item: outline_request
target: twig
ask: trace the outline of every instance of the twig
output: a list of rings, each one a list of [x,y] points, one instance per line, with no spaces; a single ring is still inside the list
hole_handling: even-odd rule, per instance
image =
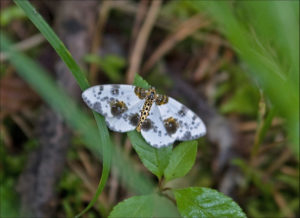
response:
[[[32,128],[28,125],[24,119],[17,114],[12,114],[11,117],[15,123],[19,126],[28,138],[33,138],[34,135],[33,132]]]
[[[194,75],[194,80],[197,82],[201,80],[204,76],[208,69],[214,64],[211,63],[215,62],[216,58],[217,57],[220,46],[219,44],[212,44],[208,46],[210,47],[209,48],[207,56],[205,56],[205,58],[199,61],[199,64],[195,71],[193,77]]]
[[[110,183],[110,188],[108,194],[108,201],[110,205],[113,205],[116,201],[118,192],[119,184],[118,176],[118,172],[116,168],[112,168],[111,173],[110,181],[109,185]]]
[[[131,38],[130,55],[131,55],[133,48],[134,45],[138,34],[140,30],[142,23],[147,12],[149,0],[141,0],[139,4],[138,9],[136,12],[136,15],[134,25],[132,32]]]
[[[238,130],[240,132],[251,132],[256,130],[257,128],[257,121],[245,121],[247,122],[243,122],[239,123],[237,131]],[[270,126],[274,127],[277,127],[283,124],[283,120],[279,118],[274,118],[272,121],[272,125]]]
[[[90,196],[93,196],[96,191],[97,187],[97,185],[90,180],[90,179],[78,165],[78,164],[75,163],[70,161],[67,161],[67,163],[71,170],[83,181],[84,185],[92,195]],[[106,195],[103,194],[99,196],[98,201],[100,203],[107,209],[109,208],[109,206]]]
[[[101,44],[102,40],[102,34],[103,30],[108,18],[111,7],[111,0],[106,0],[101,4],[99,14],[99,18],[98,18],[95,30],[93,37],[92,44],[91,53],[93,54],[97,54],[97,52]],[[96,75],[98,67],[98,65],[94,63],[91,63],[89,67],[89,73],[90,71],[89,78],[92,84],[96,79]]]
[[[15,44],[13,47],[15,49],[19,51],[25,51],[34,47],[40,44],[45,41],[45,38],[41,35],[43,34],[36,34],[20,42]],[[0,62],[2,62],[6,60],[7,58],[7,54],[3,53],[5,52],[0,52]]]
[[[92,178],[97,178],[98,180],[96,171],[97,169],[93,165],[90,160],[90,158],[86,151],[84,150],[79,150],[78,152],[79,158],[82,163],[82,164],[88,175]]]
[[[215,75],[215,74],[221,67],[223,65],[226,63],[231,63],[234,56],[234,54],[232,50],[233,49],[228,48],[226,48],[226,50],[222,56],[223,57],[217,60],[216,61],[208,70],[207,74],[211,76]]]
[[[274,195],[274,199],[276,203],[277,204],[284,215],[284,217],[291,218],[291,217],[295,217],[293,213],[288,206],[288,205],[282,194],[281,194],[277,191],[275,190],[273,194]]]
[[[152,1],[150,8],[140,32],[139,33],[137,38],[136,43],[133,49],[132,55],[130,56],[129,63],[129,70],[128,70],[126,79],[127,83],[132,83],[134,78],[135,72],[136,74],[139,70],[141,63],[142,58],[149,36],[154,24],[157,17],[157,15],[161,5],[161,0],[154,0],[156,1]]]
[[[12,138],[10,134],[9,133],[9,132],[5,126],[4,124],[3,126],[2,118],[0,118],[0,136],[4,143],[4,147],[5,145],[7,148],[12,149],[13,145]]]
[[[166,193],[162,193],[163,196],[167,198],[176,206],[177,204],[176,205],[176,200],[167,194]]]
[[[188,36],[192,34],[197,30],[202,27],[203,27],[207,26],[210,22],[206,20],[204,20],[203,16],[198,14],[189,19],[181,24],[175,32],[170,34],[157,48],[153,53],[149,59],[144,65],[142,69],[142,73],[144,73],[150,70],[157,61],[169,51],[179,42],[183,40]]]
[[[290,159],[292,155],[291,151],[289,149],[285,149],[281,154],[269,168],[265,171],[264,178],[267,178],[271,176],[271,174],[281,167],[284,163]]]
[[[287,166],[283,166],[282,168],[281,166],[281,172],[289,176],[294,177],[299,177],[299,171],[298,171],[296,167],[296,169],[292,167]]]
[[[263,146],[261,146],[258,152],[258,156],[261,155],[263,155],[271,150],[272,150],[277,146],[287,143],[287,141],[285,140],[278,140],[280,141],[275,141],[271,143],[269,143]]]
[[[128,138],[125,140],[124,147],[124,153],[127,155],[129,155],[132,149],[132,145],[129,139]]]

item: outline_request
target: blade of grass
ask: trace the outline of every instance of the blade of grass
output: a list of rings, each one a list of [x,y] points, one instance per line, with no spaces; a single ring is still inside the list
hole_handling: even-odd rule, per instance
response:
[[[94,112],[93,113],[93,114],[97,124],[98,130],[100,137],[100,145],[105,145],[107,146],[102,146],[102,154],[103,166],[101,176],[96,192],[93,196],[92,200],[89,203],[86,208],[77,215],[75,217],[77,218],[81,216],[89,210],[96,202],[99,196],[102,192],[107,182],[110,170],[111,164],[112,150],[111,152],[112,146],[110,142],[109,133],[106,127],[106,125],[104,119]],[[101,128],[104,126],[106,128]]]
[[[66,48],[62,41],[58,37],[52,29],[41,16],[31,4],[26,0],[15,0],[16,5],[23,9],[26,15],[39,30],[52,46],[65,63],[72,73],[81,89],[84,90],[89,87],[87,79],[76,62],[72,57],[70,53]],[[100,139],[100,146],[102,146],[103,161],[103,165],[101,177],[97,190],[91,201],[88,205],[80,214],[81,215],[90,209],[96,201],[98,197],[101,193],[104,188],[108,178],[110,170],[111,160],[111,144],[109,135],[104,119],[100,115],[93,112],[98,127]]]

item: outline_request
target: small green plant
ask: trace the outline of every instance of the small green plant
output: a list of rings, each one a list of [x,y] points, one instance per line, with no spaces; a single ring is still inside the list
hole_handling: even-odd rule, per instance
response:
[[[195,163],[198,143],[197,140],[182,142],[175,147],[171,146],[158,149],[150,146],[141,136],[137,131],[130,131],[128,135],[134,148],[145,167],[158,178],[158,189],[154,193],[132,197],[121,202],[114,207],[109,217],[176,217],[180,216],[187,217],[246,217],[242,210],[232,199],[213,189],[201,187],[191,187],[180,189],[172,189],[167,186],[168,182],[177,178],[184,177],[191,169]],[[133,85],[148,88],[151,86],[137,74]]]

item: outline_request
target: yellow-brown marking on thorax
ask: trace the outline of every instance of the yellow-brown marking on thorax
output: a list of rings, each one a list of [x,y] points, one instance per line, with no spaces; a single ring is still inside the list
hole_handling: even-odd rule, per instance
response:
[[[168,103],[168,96],[159,94],[157,94],[157,96],[156,101],[155,101],[157,105],[162,105]]]
[[[151,109],[152,105],[156,100],[157,96],[156,94],[156,90],[153,88],[151,88],[151,89],[147,91],[146,96],[146,100],[141,111],[141,115],[136,129],[139,133],[140,132],[142,127],[143,122],[145,122],[145,121],[148,116]]]
[[[137,96],[141,99],[143,99],[147,97],[147,90],[144,89],[140,87],[135,87],[135,90],[134,91]]]

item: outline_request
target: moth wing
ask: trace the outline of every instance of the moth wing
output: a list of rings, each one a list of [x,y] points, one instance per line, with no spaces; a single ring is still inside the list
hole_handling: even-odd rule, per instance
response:
[[[117,132],[126,132],[131,131],[135,129],[138,123],[139,118],[140,114],[140,111],[142,108],[145,100],[140,100],[139,102],[130,108],[118,117],[106,117],[105,119],[106,123],[109,128],[110,129]]]
[[[142,100],[138,98],[134,91],[135,87],[136,86],[128,85],[118,85],[115,84],[111,85],[99,85],[91,87],[87,89],[82,93],[82,97],[85,102],[89,107],[102,115],[106,117],[112,117],[116,116],[112,113],[111,102],[118,101],[122,101],[128,109],[135,105],[140,101]]]
[[[150,121],[150,126],[148,126],[148,128],[143,127],[143,124],[141,129],[141,133],[147,143],[154,147],[158,148],[170,145],[174,143],[175,139],[169,136],[164,126],[163,121],[158,108],[155,103],[154,103],[151,108],[151,109],[147,118],[148,121]]]
[[[177,131],[170,135],[178,140],[183,141],[192,140],[198,138],[206,134],[206,128],[201,118],[188,108],[179,102],[174,99],[170,97],[168,97],[168,102],[165,104],[159,105],[157,106],[159,109],[161,116],[163,120],[166,120],[171,117],[175,119],[178,125],[176,130]]]

